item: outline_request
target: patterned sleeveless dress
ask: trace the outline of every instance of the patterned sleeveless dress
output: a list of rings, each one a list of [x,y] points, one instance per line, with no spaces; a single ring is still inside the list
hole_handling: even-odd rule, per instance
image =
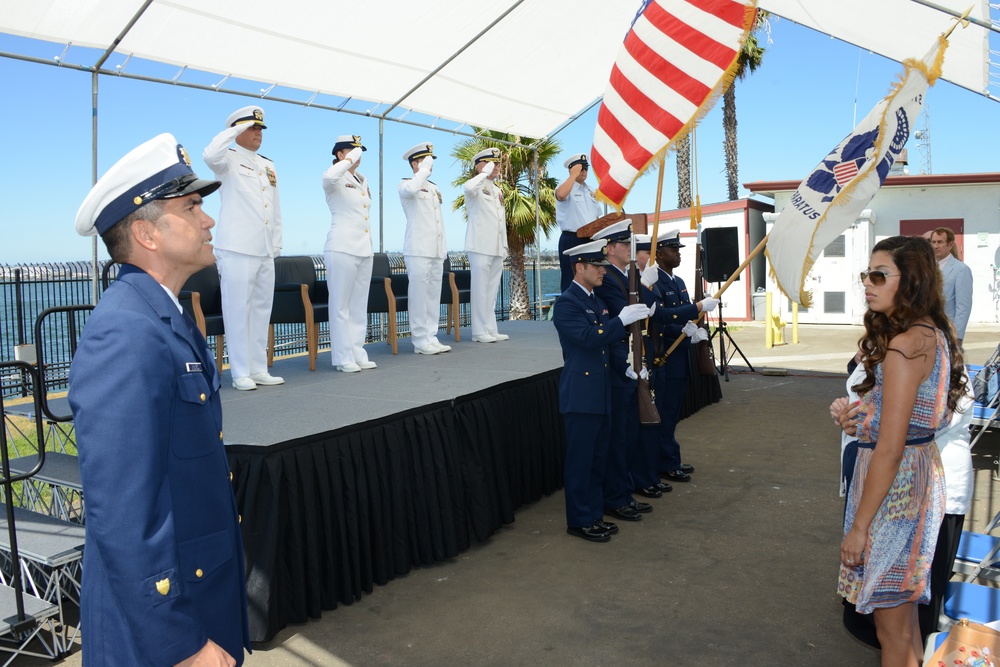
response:
[[[930,568],[945,507],[944,475],[938,449],[933,440],[935,432],[950,417],[947,407],[950,373],[950,362],[946,339],[940,331],[935,330],[937,340],[935,364],[929,378],[920,385],[908,428],[906,444],[897,474],[869,529],[862,564],[854,567],[840,566],[838,593],[855,605],[859,613],[871,613],[873,609],[894,607],[907,602],[926,603],[930,600]],[[852,527],[879,432],[882,403],[883,370],[881,364],[875,368],[876,385],[861,399],[857,437],[861,445],[846,509],[844,535]]]

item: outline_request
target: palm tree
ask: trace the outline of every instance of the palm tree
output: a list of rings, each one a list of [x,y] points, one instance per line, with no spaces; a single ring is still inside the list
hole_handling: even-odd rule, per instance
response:
[[[678,200],[677,209],[688,208],[692,206],[692,189],[690,167],[690,158],[691,146],[690,135],[685,135],[683,138],[678,140],[676,144],[676,165],[678,184],[677,194]]]
[[[758,10],[753,26],[741,48],[738,58],[734,81],[726,90],[723,97],[724,152],[725,156],[728,191],[728,197],[730,201],[738,199],[738,163],[737,140],[736,95],[736,82],[743,79],[747,74],[756,71],[761,65],[765,50],[757,38],[756,33],[762,31],[770,37],[769,13],[763,10]]]
[[[525,320],[531,317],[530,301],[525,269],[525,249],[536,242],[536,210],[535,187],[538,186],[538,208],[537,225],[547,234],[555,225],[555,196],[556,180],[547,175],[547,163],[560,152],[559,142],[552,140],[543,140],[537,146],[537,166],[535,160],[535,150],[525,147],[536,143],[534,139],[474,127],[477,136],[461,142],[453,148],[451,155],[463,162],[462,174],[452,182],[457,187],[476,174],[472,160],[478,152],[488,148],[499,148],[505,156],[499,164],[500,174],[496,180],[504,199],[510,262],[510,320]],[[453,203],[453,210],[465,209],[464,194],[458,196]],[[517,144],[512,146],[505,142]]]

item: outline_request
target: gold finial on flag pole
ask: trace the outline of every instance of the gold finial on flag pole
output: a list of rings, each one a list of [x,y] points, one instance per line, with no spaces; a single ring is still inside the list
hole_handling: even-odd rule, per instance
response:
[[[961,17],[952,17],[955,22],[947,32],[943,33],[944,38],[947,39],[951,36],[952,32],[960,25],[964,28],[970,24],[969,16],[976,5],[972,5],[963,13]]]

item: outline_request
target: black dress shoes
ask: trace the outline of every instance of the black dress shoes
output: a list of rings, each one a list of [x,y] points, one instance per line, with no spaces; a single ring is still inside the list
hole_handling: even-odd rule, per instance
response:
[[[652,512],[653,508],[651,504],[635,501],[634,499],[629,501],[628,506],[632,511],[640,514]]]
[[[634,522],[635,521],[640,521],[642,517],[635,509],[628,504],[616,508],[608,509],[605,512],[621,520]]]
[[[691,480],[691,476],[679,469],[661,473],[662,476],[673,482],[688,482]]]
[[[662,481],[658,483],[653,487],[662,493],[667,493],[671,491],[673,487],[669,484]]]
[[[638,488],[634,489],[634,493],[647,498],[660,498],[662,494],[660,490],[655,486],[649,486],[651,487]]]
[[[687,474],[692,474],[695,470],[695,468],[691,465],[687,464],[683,464],[679,467],[681,471]]]
[[[618,534],[619,530],[618,526],[614,523],[610,522],[606,522],[602,520],[599,520],[594,523],[594,528],[600,528],[604,529],[608,531],[609,535],[613,535]]]
[[[602,527],[595,523],[594,525],[585,527],[567,527],[567,533],[571,535],[579,537],[588,541],[597,542],[608,542],[610,539],[610,531]]]

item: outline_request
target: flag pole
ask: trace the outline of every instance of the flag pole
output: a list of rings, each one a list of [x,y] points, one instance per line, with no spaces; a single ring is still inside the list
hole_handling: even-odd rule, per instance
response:
[[[655,264],[655,250],[658,238],[658,229],[661,207],[661,202],[664,176],[665,154],[661,153],[659,164],[658,177],[653,225],[651,240],[652,246],[651,245],[652,254],[651,259]]]

